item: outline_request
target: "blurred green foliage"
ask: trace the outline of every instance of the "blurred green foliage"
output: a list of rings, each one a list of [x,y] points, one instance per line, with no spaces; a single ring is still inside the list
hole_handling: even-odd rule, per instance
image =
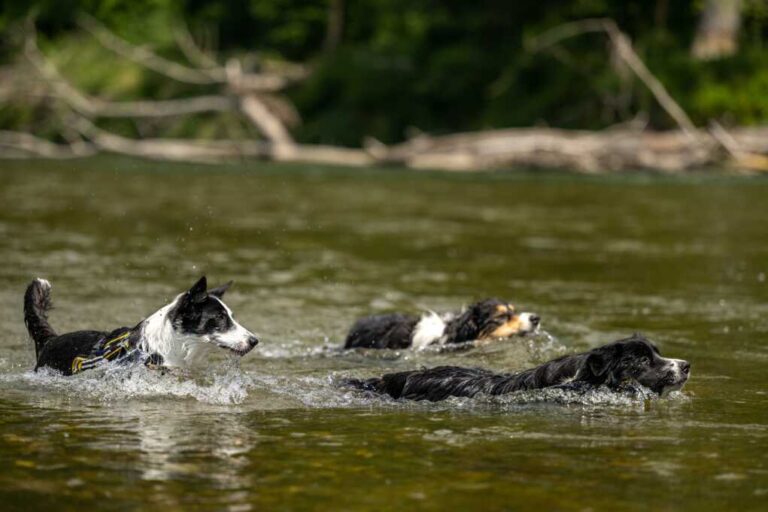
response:
[[[9,35],[29,14],[35,14],[43,48],[71,80],[92,93],[114,99],[169,98],[206,92],[204,88],[174,83],[109,54],[75,26],[77,12],[89,12],[121,36],[137,44],[147,44],[164,56],[184,61],[175,44],[172,29],[184,22],[199,41],[216,50],[220,58],[254,51],[267,56],[310,63],[316,68],[311,78],[287,91],[304,119],[295,132],[298,140],[356,146],[368,134],[388,143],[402,140],[410,128],[439,133],[497,127],[541,125],[594,129],[633,118],[639,111],[647,114],[653,127],[666,128],[673,126],[640,83],[613,63],[603,34],[585,34],[562,42],[555,49],[533,54],[523,44],[550,27],[569,21],[592,17],[611,17],[631,36],[638,53],[697,124],[715,118],[742,124],[766,123],[768,116],[768,51],[765,46],[768,11],[765,0],[746,0],[738,54],[708,63],[691,59],[689,50],[703,2],[695,0],[488,0],[479,3],[460,0],[347,0],[344,4],[344,30],[340,45],[330,51],[324,47],[329,2],[315,0],[0,0],[0,32]],[[154,128],[163,135],[236,136],[249,130],[227,116],[202,116],[196,119],[168,121]],[[31,123],[32,113],[7,111],[0,116],[0,127]],[[19,51],[7,36],[0,58],[9,63]],[[132,131],[131,123],[115,123],[120,131]]]

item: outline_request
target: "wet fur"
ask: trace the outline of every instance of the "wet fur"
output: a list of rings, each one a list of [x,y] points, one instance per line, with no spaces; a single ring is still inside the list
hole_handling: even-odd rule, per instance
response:
[[[72,372],[72,362],[77,356],[89,356],[101,341],[128,332],[132,346],[138,347],[146,356],[145,361],[161,362],[168,367],[191,365],[204,354],[207,347],[218,345],[241,355],[245,354],[258,343],[256,337],[232,319],[231,311],[221,302],[221,298],[231,283],[207,291],[207,282],[204,276],[188,291],[179,295],[171,302],[133,327],[123,327],[110,331],[83,330],[58,335],[48,322],[48,312],[52,309],[51,286],[45,279],[35,279],[28,285],[24,297],[24,319],[30,336],[34,342],[36,357],[35,370],[45,366],[69,376]]]
[[[360,389],[390,396],[397,399],[440,401],[450,397],[473,397],[479,395],[501,395],[521,390],[529,390],[568,385],[586,389],[604,386],[616,390],[628,385],[639,384],[660,395],[671,389],[680,389],[687,380],[690,366],[686,361],[662,358],[657,348],[647,339],[639,335],[634,336],[579,354],[565,356],[525,371],[513,374],[502,374],[483,369],[448,366],[387,374],[381,377],[364,380],[348,380],[347,384]]]
[[[398,314],[375,315],[358,319],[350,330],[345,341],[344,348],[403,349],[411,347],[422,338],[420,330],[424,322],[431,322],[428,328],[434,332],[436,322],[443,322],[442,328],[431,336],[420,345],[435,344],[458,344],[488,338],[505,323],[510,322],[515,318],[519,320],[522,316],[536,320],[531,329],[538,327],[538,316],[531,313],[515,313],[507,303],[497,299],[487,299],[471,305],[459,314],[449,314],[440,316],[431,312],[421,316]]]

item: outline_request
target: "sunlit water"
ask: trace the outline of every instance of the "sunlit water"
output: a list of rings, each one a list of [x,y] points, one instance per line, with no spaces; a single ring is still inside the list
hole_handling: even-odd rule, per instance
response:
[[[560,175],[465,175],[273,167],[199,167],[103,159],[55,164],[0,162],[0,327],[0,509],[105,507],[113,509],[348,510],[502,510],[530,508],[570,510],[765,510],[768,505],[768,181],[759,179],[618,177],[577,178]],[[207,368],[164,375],[144,368],[105,368],[71,378],[31,370],[34,356],[21,319],[21,295],[28,280],[38,275],[52,280],[55,305],[51,323],[60,331],[132,325],[170,300],[204,272],[213,284],[236,280],[226,299],[241,323],[262,336],[262,344],[240,361],[217,353]],[[448,363],[511,371],[616,339],[639,330],[657,341],[664,354],[692,361],[692,378],[685,390],[660,400],[645,400],[599,391],[583,395],[549,390],[493,398],[453,399],[439,404],[401,403],[339,388],[342,379]],[[545,333],[468,351],[341,352],[337,349],[350,323],[361,314],[389,311],[450,310],[485,296],[499,296],[543,315]]]

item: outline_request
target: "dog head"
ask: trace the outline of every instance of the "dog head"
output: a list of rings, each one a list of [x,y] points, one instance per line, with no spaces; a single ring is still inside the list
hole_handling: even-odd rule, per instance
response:
[[[534,313],[526,312],[518,312],[513,305],[507,303],[497,299],[486,299],[470,306],[456,319],[452,322],[449,328],[455,331],[455,341],[488,340],[529,334],[535,332],[540,324],[540,317]]]
[[[671,391],[681,389],[688,379],[690,372],[690,364],[686,361],[661,357],[659,350],[654,344],[642,336],[637,335],[597,348],[587,353],[582,375],[582,379],[598,385],[603,384],[613,388],[618,388],[630,382],[636,382],[662,396]]]
[[[192,336],[203,342],[207,342],[228,350],[240,356],[244,355],[254,348],[258,343],[258,338],[236,321],[232,312],[221,300],[224,294],[233,282],[208,290],[206,277],[204,276],[177,299],[177,303],[169,315],[174,330],[187,337]]]

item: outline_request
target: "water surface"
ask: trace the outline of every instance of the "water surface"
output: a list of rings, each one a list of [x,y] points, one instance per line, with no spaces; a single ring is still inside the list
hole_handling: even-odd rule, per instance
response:
[[[2,162],[0,193],[0,464],[0,496],[5,509],[104,507],[109,509],[350,510],[503,510],[540,508],[544,510],[764,510],[768,502],[768,251],[768,181],[759,179],[626,177],[580,178],[555,174],[466,175],[262,166],[196,167],[104,158],[66,163]],[[54,284],[53,324],[59,331],[132,325],[193,283],[204,272],[213,284],[235,279],[227,300],[240,322],[262,336],[262,345],[240,361],[215,356],[209,367],[186,375],[163,376],[144,370],[109,370],[70,378],[30,372],[34,357],[22,323],[21,294],[32,276],[46,277]],[[638,330],[655,339],[665,355],[691,360],[693,377],[683,393],[648,403],[599,393],[585,398],[528,394],[498,399],[455,400],[439,404],[407,404],[373,399],[336,387],[339,378],[451,363],[514,371],[565,353],[587,349]],[[372,312],[450,310],[485,296],[499,296],[541,314],[548,334],[459,353],[340,353],[335,351],[354,317]]]

